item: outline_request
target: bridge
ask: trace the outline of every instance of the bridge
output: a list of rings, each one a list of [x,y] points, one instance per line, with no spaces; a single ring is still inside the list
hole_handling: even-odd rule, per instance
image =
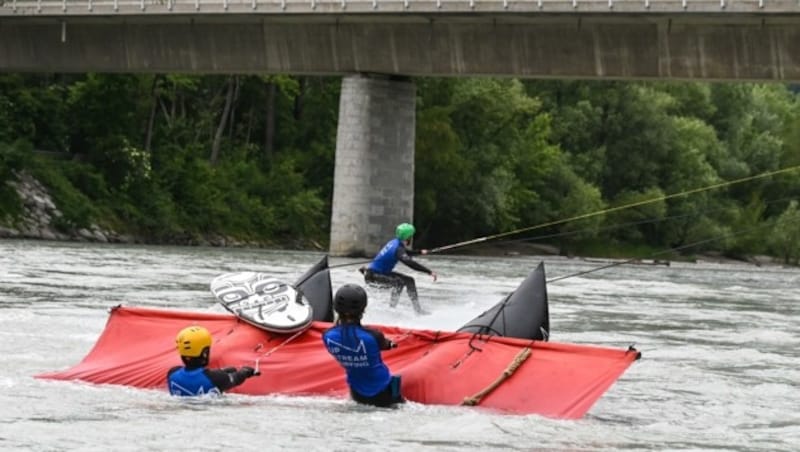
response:
[[[373,73],[417,76],[492,75],[496,76],[610,78],[621,79],[800,80],[800,2],[794,0],[301,0],[0,0],[0,70],[71,72],[99,71],[118,72],[150,72],[334,74]]]
[[[554,78],[777,81],[800,81],[800,0],[779,0],[0,0],[0,72],[278,73],[343,76],[338,129],[331,238],[331,254],[369,254],[377,250],[398,222],[407,221],[413,216],[413,178],[415,107],[413,76],[514,76],[524,78]]]

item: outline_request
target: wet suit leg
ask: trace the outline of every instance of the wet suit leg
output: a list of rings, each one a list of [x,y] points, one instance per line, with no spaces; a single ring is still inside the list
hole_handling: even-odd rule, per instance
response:
[[[355,402],[363,404],[372,405],[378,407],[389,407],[395,404],[406,402],[401,393],[401,380],[400,376],[392,376],[390,383],[383,391],[371,397],[366,397],[360,394],[355,391],[351,390],[351,396]]]
[[[386,287],[391,288],[390,306],[395,307],[398,303],[401,292],[405,285],[405,283],[402,278],[396,277],[397,273],[383,274],[375,273],[367,269],[364,274],[365,282],[381,287]]]
[[[401,293],[404,287],[406,289],[415,311],[419,313],[423,312],[422,308],[419,302],[415,281],[413,277],[396,272],[385,274],[379,274],[366,270],[364,274],[366,282],[387,287],[391,287],[391,291],[390,306],[394,308],[397,304]]]
[[[410,276],[399,273],[394,272],[391,274],[402,280],[402,285],[406,287],[407,292],[412,303],[413,307],[416,312],[422,312],[421,306],[419,302],[418,295],[414,278]]]

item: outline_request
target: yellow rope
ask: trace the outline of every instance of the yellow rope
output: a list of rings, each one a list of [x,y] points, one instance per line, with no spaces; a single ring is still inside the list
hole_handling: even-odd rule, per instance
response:
[[[587,218],[642,205],[687,195],[744,182],[795,170],[800,169],[800,165],[767,172],[755,175],[702,187],[668,195],[661,196],[589,213],[576,216],[560,220],[553,221],[515,230],[479,238],[431,249],[428,253],[433,253],[503,237],[519,233]]]
[[[465,397],[461,405],[474,406],[480,403],[481,399],[493,391],[498,387],[516,371],[521,365],[531,355],[531,351],[530,347],[526,347],[518,353],[510,364],[496,380],[488,386],[471,397]]]

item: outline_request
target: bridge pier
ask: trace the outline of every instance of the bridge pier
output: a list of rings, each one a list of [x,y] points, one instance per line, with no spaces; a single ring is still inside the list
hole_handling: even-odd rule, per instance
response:
[[[382,76],[350,75],[342,79],[337,138],[329,252],[335,256],[371,256],[391,237],[397,224],[411,221],[413,216],[414,177],[415,110],[416,86],[406,78]]]

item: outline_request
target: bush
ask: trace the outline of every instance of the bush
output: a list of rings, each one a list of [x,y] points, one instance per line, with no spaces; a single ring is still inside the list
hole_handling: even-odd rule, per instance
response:
[[[66,174],[78,171],[84,171],[90,173],[94,171],[93,167],[72,162],[55,162],[40,160],[31,169],[33,177],[40,181],[49,191],[57,207],[62,212],[62,217],[54,221],[54,226],[63,231],[67,231],[73,228],[84,228],[88,227],[102,217],[100,208],[96,206],[94,202],[81,191],[73,185]],[[64,171],[64,167],[78,166],[68,171]]]
[[[772,234],[769,235],[769,242],[772,252],[783,259],[786,264],[798,265],[800,262],[800,230],[797,225],[800,224],[800,211],[796,200],[792,200],[789,205],[780,216],[776,219]]]
[[[16,174],[29,166],[31,161],[32,149],[28,143],[20,141],[14,144],[0,143],[0,221],[7,223],[20,216],[23,212],[23,208],[21,200],[16,190],[9,182],[17,179]]]

